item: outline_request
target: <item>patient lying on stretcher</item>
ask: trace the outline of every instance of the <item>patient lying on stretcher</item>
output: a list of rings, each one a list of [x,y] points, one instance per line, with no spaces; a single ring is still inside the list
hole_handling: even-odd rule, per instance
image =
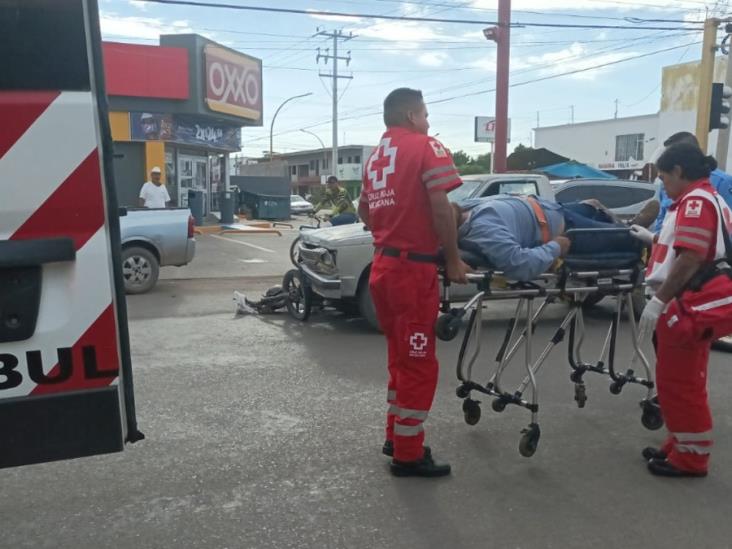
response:
[[[486,258],[494,269],[502,271],[511,279],[528,281],[549,270],[556,260],[567,255],[570,250],[570,240],[563,235],[570,229],[593,229],[627,227],[618,220],[602,204],[595,200],[562,204],[535,197],[524,197],[502,195],[489,199],[476,199],[453,205],[458,229],[458,240],[460,248]],[[590,243],[581,243],[582,250],[572,245],[572,253],[584,254],[619,251],[617,238],[604,239],[602,234]],[[632,222],[646,227],[652,224],[658,209],[658,203],[654,201],[645,207]]]

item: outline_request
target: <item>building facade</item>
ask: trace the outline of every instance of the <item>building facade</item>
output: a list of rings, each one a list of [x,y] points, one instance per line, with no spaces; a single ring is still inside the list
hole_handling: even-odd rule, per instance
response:
[[[262,125],[262,73],[260,60],[237,52],[197,35],[162,35],[157,46],[103,42],[106,85],[109,98],[110,120],[115,151],[114,157],[115,179],[120,205],[136,205],[139,191],[154,166],[160,167],[173,204],[182,207],[188,206],[188,191],[197,191],[204,194],[205,213],[218,210],[219,193],[229,187],[229,154],[241,150],[241,127]]]
[[[262,175],[263,165],[273,165],[268,174],[272,176],[271,170],[282,170],[291,183],[292,194],[299,194],[303,196],[316,193],[318,188],[324,183],[328,176],[335,174],[354,198],[360,193],[363,165],[373,150],[374,146],[351,145],[338,147],[338,164],[334,172],[331,168],[332,152],[331,148],[301,151],[292,153],[276,154],[271,163],[268,159],[260,159],[255,163],[239,163],[236,167],[236,174],[241,175]]]
[[[539,128],[535,128],[535,148],[547,148],[553,152],[615,175],[626,177],[635,170],[641,170],[658,146],[659,114],[646,115]]]

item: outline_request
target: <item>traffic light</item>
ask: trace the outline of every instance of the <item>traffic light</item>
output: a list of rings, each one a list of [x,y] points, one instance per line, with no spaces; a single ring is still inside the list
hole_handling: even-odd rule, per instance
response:
[[[709,126],[709,130],[718,129],[727,129],[730,125],[730,119],[728,115],[731,109],[730,100],[732,96],[732,88],[728,87],[721,83],[713,83],[711,100],[711,104]]]

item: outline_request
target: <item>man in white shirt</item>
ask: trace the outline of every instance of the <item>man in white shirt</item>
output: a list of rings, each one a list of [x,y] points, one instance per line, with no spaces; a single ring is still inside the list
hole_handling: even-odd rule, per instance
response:
[[[161,169],[156,166],[151,169],[151,181],[145,182],[141,189],[139,196],[139,206],[149,208],[166,208],[169,204],[171,200],[166,187],[162,184],[161,177]]]

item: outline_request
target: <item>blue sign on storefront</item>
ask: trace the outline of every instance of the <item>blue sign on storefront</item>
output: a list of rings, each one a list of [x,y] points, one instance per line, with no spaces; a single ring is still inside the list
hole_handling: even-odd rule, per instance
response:
[[[241,132],[239,127],[209,124],[183,117],[168,114],[134,112],[130,114],[131,140],[157,140],[168,141],[183,144],[204,146],[233,152],[240,150]]]

